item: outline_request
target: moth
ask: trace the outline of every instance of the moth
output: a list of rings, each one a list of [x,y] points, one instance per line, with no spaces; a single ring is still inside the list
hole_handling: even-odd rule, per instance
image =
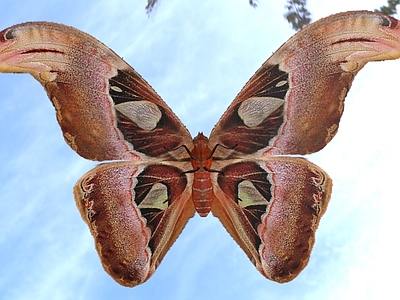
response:
[[[296,34],[280,47],[249,80],[215,126],[208,139],[201,132],[193,139],[174,113],[145,80],[121,58],[98,40],[74,28],[47,22],[29,22],[10,27],[0,32],[0,72],[29,73],[43,85],[56,111],[56,116],[68,145],[84,158],[99,161],[113,161],[98,165],[80,178],[74,189],[76,204],[91,232],[104,269],[121,285],[132,287],[145,282],[153,273],[188,221],[196,212],[204,218],[212,211],[262,274],[269,279],[282,283],[294,279],[308,263],[318,225],[327,208],[332,188],[332,181],[325,171],[301,156],[321,150],[337,133],[346,95],[356,74],[367,62],[400,58],[400,30],[398,20],[378,13],[356,11],[337,14],[317,21]]]

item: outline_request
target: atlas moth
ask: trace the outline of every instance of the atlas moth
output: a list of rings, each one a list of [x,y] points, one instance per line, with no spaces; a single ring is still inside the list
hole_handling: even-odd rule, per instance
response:
[[[29,73],[42,84],[54,106],[66,142],[83,158],[100,161],[111,160],[92,169],[79,180],[74,189],[75,199],[82,217],[89,227],[104,269],[120,284],[131,287],[145,282],[153,273],[188,221],[196,213],[205,218],[212,211],[262,274],[269,279],[283,283],[294,279],[307,265],[320,219],[326,211],[332,188],[331,179],[321,168],[299,156],[321,150],[336,134],[346,95],[357,72],[369,61],[395,59],[400,56],[400,31],[398,21],[392,17],[365,11],[353,11],[330,16],[314,23],[296,34],[280,47],[249,80],[228,108],[207,138],[201,132],[193,140],[186,128],[162,99],[138,73],[111,50],[91,36],[71,27],[47,22],[32,22],[15,25],[0,32],[0,72]]]

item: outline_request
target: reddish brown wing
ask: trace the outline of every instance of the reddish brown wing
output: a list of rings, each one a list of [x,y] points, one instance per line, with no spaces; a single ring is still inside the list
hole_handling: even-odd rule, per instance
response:
[[[58,120],[67,142],[77,153],[86,158],[94,160],[137,159],[144,155],[157,157],[183,144],[191,145],[191,138],[188,131],[165,103],[142,77],[110,49],[92,37],[73,28],[53,23],[37,22],[16,25],[0,32],[0,71],[30,73],[44,86],[56,110]]]
[[[95,240],[96,247],[105,270],[120,284],[131,287],[143,283],[152,275],[166,253],[183,229],[189,219],[193,216],[195,211],[191,198],[191,177],[182,176],[183,171],[180,167],[163,164],[141,164],[137,161],[102,164],[85,174],[77,183],[74,190],[75,198],[82,217],[88,225]]]
[[[397,20],[377,13],[365,12],[349,12],[328,17],[312,24],[291,38],[267,60],[245,86],[224,114],[212,132],[208,143],[211,149],[217,145],[212,168],[220,171],[212,174],[215,194],[212,210],[262,274],[268,278],[280,282],[287,282],[296,277],[308,262],[318,224],[328,204],[332,186],[331,181],[325,172],[305,159],[281,156],[288,154],[305,154],[315,152],[323,148],[337,132],[344,105],[344,100],[355,75],[368,61],[399,58],[400,54],[400,29]]]
[[[219,185],[215,187],[215,199],[212,209],[213,214],[219,218],[228,231],[245,252],[261,273],[268,278],[281,283],[289,281],[296,277],[308,262],[315,238],[315,233],[320,220],[326,209],[330,198],[332,184],[329,176],[321,169],[303,158],[283,157],[271,157],[264,160],[245,160],[225,166],[215,179]]]
[[[356,73],[369,61],[399,58],[400,54],[400,28],[396,19],[376,13],[363,11],[337,14],[318,21],[305,28],[290,39],[267,60],[244,87],[222,117],[210,135],[210,146],[220,144],[244,154],[303,154],[313,153],[323,148],[336,134],[344,107],[344,100]]]
[[[116,281],[125,286],[133,286],[141,283],[149,278],[194,212],[194,206],[190,200],[193,173],[184,173],[191,168],[188,153],[182,145],[192,148],[192,140],[188,131],[169,108],[144,79],[111,50],[92,37],[73,28],[57,24],[40,22],[16,25],[0,32],[0,72],[26,72],[34,76],[44,87],[56,110],[58,120],[67,142],[77,153],[86,158],[96,160],[128,160],[132,161],[101,165],[86,174],[78,182],[74,191],[76,202],[83,218],[92,232],[100,258],[105,269]]]
[[[394,19],[367,12],[353,12],[334,16],[311,25],[291,39],[274,54],[251,79],[223,116],[211,134],[210,147],[215,150],[212,178],[216,198],[211,209],[264,275],[279,282],[288,281],[295,277],[307,263],[314,239],[315,230],[328,202],[331,186],[330,178],[319,168],[303,159],[286,157],[262,157],[266,154],[302,154],[319,151],[336,133],[343,106],[343,101],[354,76],[367,61],[399,57],[398,26]],[[75,187],[75,197],[82,216],[89,226],[96,242],[96,246],[105,269],[121,284],[131,286],[144,282],[151,275],[194,211],[193,205],[190,201],[193,177],[186,150],[181,145],[191,145],[191,139],[187,130],[151,87],[117,55],[95,39],[75,29],[51,23],[26,23],[8,28],[0,33],[0,72],[29,72],[44,86],[57,111],[57,117],[69,145],[83,157],[100,160],[121,159],[134,161],[101,165],[86,174]]]

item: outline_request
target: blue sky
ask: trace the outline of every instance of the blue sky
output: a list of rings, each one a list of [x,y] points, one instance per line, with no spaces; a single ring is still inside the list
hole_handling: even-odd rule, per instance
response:
[[[196,216],[190,221],[153,276],[144,284],[132,289],[120,286],[103,271],[87,226],[81,219],[73,198],[72,188],[81,175],[97,164],[80,158],[64,142],[56,120],[54,110],[42,87],[29,75],[0,74],[0,267],[0,299],[290,299],[377,299],[383,290],[389,296],[399,295],[397,277],[400,263],[397,258],[400,248],[397,219],[400,205],[396,172],[400,167],[397,155],[398,102],[400,98],[398,76],[400,61],[369,63],[358,75],[346,100],[346,106],[338,134],[325,149],[307,157],[328,172],[334,184],[331,202],[318,230],[316,243],[308,266],[294,281],[282,285],[267,280],[259,273],[215,217],[200,218]],[[257,9],[250,8],[246,0],[163,0],[149,19],[145,12],[146,0],[84,1],[1,1],[2,14],[0,29],[25,21],[45,20],[71,25],[91,34],[117,52],[149,82],[177,114],[193,135],[200,131],[208,133],[245,83],[264,61],[294,33],[284,19],[284,1],[261,0]],[[358,9],[375,9],[386,1],[310,0],[308,6],[315,20],[336,12]]]

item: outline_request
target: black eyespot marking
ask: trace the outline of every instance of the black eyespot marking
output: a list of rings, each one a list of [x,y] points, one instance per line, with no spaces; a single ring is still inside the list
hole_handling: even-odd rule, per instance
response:
[[[383,17],[381,19],[381,25],[386,27],[390,26],[390,22],[387,18]]]
[[[398,25],[398,20],[389,16],[383,16],[381,19],[381,25],[385,27],[388,27],[392,29],[396,28]]]
[[[139,76],[137,74],[128,70],[118,70],[117,75],[109,79],[109,93],[114,102],[115,105],[122,103],[133,101],[139,101],[144,99],[144,97],[140,95],[136,92],[136,80]]]
[[[12,28],[8,28],[1,31],[0,32],[0,43],[5,42],[9,40],[12,40],[15,36],[14,30]]]
[[[8,40],[13,40],[11,39],[15,38],[16,34],[15,36],[15,31],[11,29],[5,34],[5,39]]]

